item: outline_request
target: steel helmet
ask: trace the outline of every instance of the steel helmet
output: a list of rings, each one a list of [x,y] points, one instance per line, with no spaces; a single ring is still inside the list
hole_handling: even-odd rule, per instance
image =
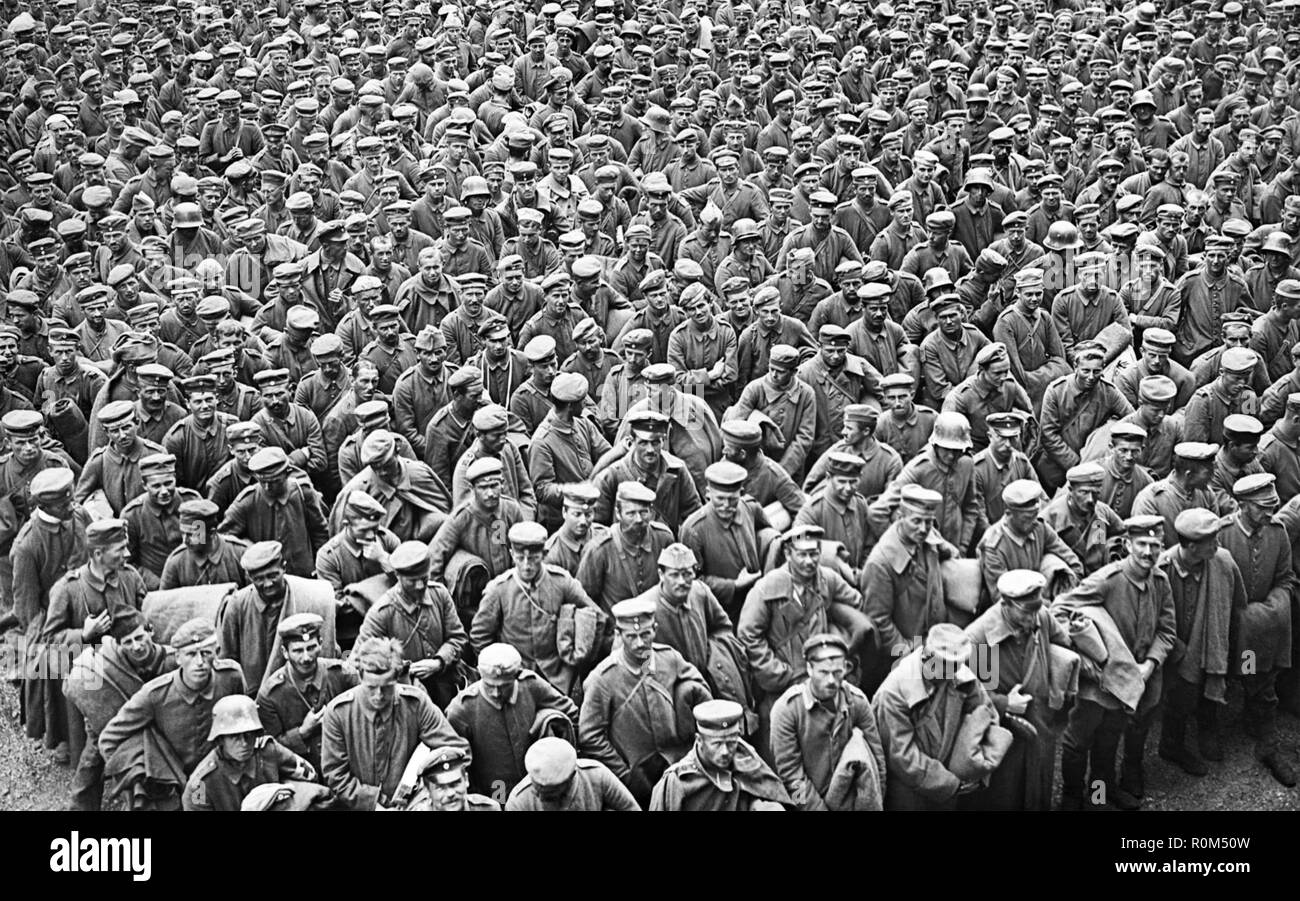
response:
[[[944,267],[934,267],[927,270],[923,276],[923,290],[928,294],[940,288],[949,288],[953,287],[953,283],[950,273]]]
[[[175,206],[173,225],[177,228],[197,228],[203,225],[202,214],[197,204],[191,203],[180,203]]]
[[[1064,220],[1057,220],[1050,225],[1043,243],[1047,248],[1055,251],[1074,250],[1079,248],[1082,244],[1076,225]]]
[[[970,449],[972,445],[970,424],[966,416],[958,412],[947,411],[938,414],[934,422],[930,441],[937,446],[963,451]]]
[[[467,199],[473,196],[490,196],[490,190],[486,179],[480,176],[469,176],[464,179],[461,189],[461,196],[462,200]]]
[[[240,694],[222,698],[215,703],[212,712],[212,724],[208,737],[208,741],[214,741],[220,736],[241,734],[252,731],[261,731],[263,727],[260,721],[255,700],[245,695]]]
[[[747,239],[756,239],[760,238],[760,234],[756,221],[750,218],[741,218],[734,221],[731,228],[731,234],[733,242],[737,242]]]

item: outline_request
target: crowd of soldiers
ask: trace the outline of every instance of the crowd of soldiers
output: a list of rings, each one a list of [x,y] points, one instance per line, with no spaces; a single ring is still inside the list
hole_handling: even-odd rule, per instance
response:
[[[277,0],[29,0],[3,0],[0,52],[0,267],[6,314],[0,328],[0,625],[18,648],[22,726],[72,772],[71,808],[187,809],[1136,809],[1144,804],[1148,731],[1160,719],[1158,754],[1188,778],[1224,778],[1224,732],[1238,728],[1254,740],[1259,767],[1292,788],[1295,751],[1278,741],[1278,710],[1300,716],[1300,668],[1292,667],[1300,503],[1300,0],[896,0],[638,0]]]

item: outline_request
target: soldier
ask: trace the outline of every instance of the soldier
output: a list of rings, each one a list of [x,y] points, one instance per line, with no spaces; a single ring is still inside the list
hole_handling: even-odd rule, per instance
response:
[[[649,364],[654,335],[649,329],[635,328],[622,333],[623,348],[619,355],[624,361],[611,369],[601,389],[598,407],[598,420],[607,435],[613,435],[631,407],[648,396],[649,390],[643,372]]]
[[[767,526],[766,517],[742,498],[743,486],[748,475],[744,468],[732,462],[724,460],[710,465],[705,471],[707,504],[689,516],[680,529],[680,541],[691,550],[699,563],[699,577],[724,608],[739,612],[749,589],[762,575],[764,556],[757,531]]]
[[[914,376],[904,372],[894,372],[880,380],[883,408],[888,413],[877,424],[877,436],[897,452],[904,463],[909,462],[925,447],[930,438],[937,414],[933,409],[915,403],[916,383]]]
[[[122,611],[100,644],[82,655],[69,673],[73,679],[78,675],[77,667],[83,663],[99,667],[104,677],[84,687],[82,695],[91,694],[92,700],[80,707],[86,726],[86,742],[73,777],[70,807],[77,810],[99,810],[102,804],[104,764],[98,745],[99,733],[120,707],[148,681],[175,668],[174,651],[154,641],[150,627],[138,610],[132,608]]]
[[[576,704],[532,670],[524,669],[521,654],[509,644],[495,643],[482,648],[476,664],[481,678],[460,691],[447,709],[448,720],[456,731],[469,742],[475,760],[468,773],[469,788],[497,797],[506,797],[526,776],[525,761],[532,737],[556,733],[576,736],[579,710]]]
[[[1065,701],[1056,697],[1056,682],[1064,676],[1067,664],[1058,660],[1056,648],[1068,648],[1071,642],[1066,628],[1053,617],[1042,601],[1047,578],[1033,569],[1011,569],[999,576],[993,596],[999,600],[965,630],[975,648],[972,660],[997,660],[996,669],[981,675],[993,705],[1014,729],[1015,740],[984,790],[972,795],[967,806],[979,809],[1016,810],[1050,810],[1058,731],[1053,714]]]
[[[188,811],[239,811],[245,797],[256,786],[285,780],[312,781],[316,779],[316,770],[309,762],[264,733],[255,701],[244,696],[235,695],[223,698],[215,703],[212,710],[212,724],[206,740],[216,744],[191,773],[182,795],[182,809]]]
[[[253,379],[259,391],[262,405],[252,419],[260,426],[266,444],[284,449],[293,464],[314,473],[325,472],[328,460],[320,424],[308,408],[291,401],[290,373],[286,368],[262,370]]]
[[[1044,522],[1051,527],[1081,562],[1085,575],[1094,572],[1108,562],[1111,543],[1122,533],[1122,521],[1115,511],[1099,499],[1106,471],[1096,461],[1079,464],[1067,471],[1065,491],[1060,492],[1046,505],[1041,515]]]
[[[558,810],[595,811],[609,810],[636,811],[642,809],[623,783],[603,764],[595,760],[578,758],[573,745],[561,738],[541,737],[531,745],[525,755],[526,777],[512,790],[504,808],[509,811],[554,811]]]
[[[523,431],[530,436],[552,408],[550,401],[550,387],[558,371],[556,341],[548,335],[538,335],[525,346],[524,353],[529,365],[529,378],[514,391],[508,402],[509,411],[523,421]]]
[[[422,458],[444,485],[451,485],[454,465],[472,439],[470,429],[473,413],[485,402],[497,402],[485,398],[482,373],[475,366],[463,366],[447,378],[449,400],[427,421],[423,441],[425,450]]]
[[[977,553],[986,593],[991,603],[998,600],[996,586],[1003,573],[1013,570],[1029,570],[1037,572],[1048,568],[1047,555],[1053,555],[1061,560],[1073,574],[1070,585],[1076,584],[1084,575],[1082,563],[1065,542],[1040,517],[1044,492],[1042,486],[1032,480],[1020,480],[1010,483],[1003,491],[1002,496],[1005,512],[1002,518],[991,524],[979,542]]]
[[[1129,402],[1136,407],[1140,405],[1139,392],[1141,381],[1148,377],[1160,376],[1172,380],[1175,386],[1175,395],[1170,410],[1181,409],[1190,399],[1196,387],[1194,376],[1181,364],[1169,358],[1176,340],[1172,331],[1156,327],[1145,328],[1142,334],[1141,357],[1137,364],[1125,367],[1115,381],[1116,386]]]
[[[46,746],[55,750],[56,760],[67,754],[67,721],[60,678],[40,678],[35,666],[42,646],[40,638],[45,626],[51,588],[64,574],[86,562],[86,528],[90,520],[89,514],[73,500],[74,473],[65,467],[41,470],[34,476],[28,489],[35,508],[14,539],[11,555],[13,563],[13,611],[25,642],[24,664],[29,668],[23,684],[23,707],[27,736],[36,740],[44,737]]]
[[[1064,347],[1052,318],[1040,309],[1043,298],[1043,273],[1041,269],[1031,268],[1016,272],[1016,302],[1000,314],[993,328],[993,339],[1003,345],[1010,363],[1010,373],[1025,389],[1037,409],[1041,407],[1043,394],[1048,384],[1069,370]]]
[[[412,336],[404,331],[397,306],[383,304],[375,306],[369,315],[375,330],[375,338],[360,350],[358,359],[372,362],[379,371],[379,391],[391,396],[399,376],[419,361]]]
[[[1293,629],[1291,600],[1297,582],[1292,568],[1291,545],[1285,528],[1275,517],[1280,503],[1273,475],[1264,473],[1244,477],[1232,486],[1238,507],[1218,534],[1221,545],[1237,563],[1245,586],[1245,608],[1234,608],[1237,621],[1237,642],[1232,652],[1231,674],[1240,676],[1245,693],[1244,726],[1247,735],[1256,739],[1255,756],[1284,787],[1293,787],[1297,777],[1289,759],[1292,755],[1279,747],[1276,723],[1278,673],[1291,663]]]
[[[983,518],[982,502],[976,491],[973,462],[966,453],[971,449],[970,428],[964,416],[953,412],[944,412],[937,417],[928,445],[921,453],[906,464],[899,476],[872,506],[874,515],[886,520],[897,503],[904,485],[916,484],[939,493],[941,501],[938,513],[938,528],[944,539],[957,547],[960,551],[970,547],[974,536],[982,532],[987,523]]]
[[[518,501],[504,495],[503,463],[496,457],[483,457],[473,463],[466,472],[472,493],[442,521],[430,542],[431,563],[430,577],[456,588],[455,600],[466,621],[478,593],[461,574],[480,564],[484,569],[484,581],[493,579],[510,569],[510,560],[501,536],[516,524],[532,518]]]
[[[772,347],[767,376],[749,381],[728,418],[745,419],[757,411],[771,421],[772,430],[765,433],[765,448],[779,457],[780,465],[798,479],[808,464],[816,432],[817,403],[813,389],[795,375],[799,352],[790,345],[782,344]]]
[[[381,524],[388,512],[382,503],[363,491],[351,491],[342,507],[342,529],[328,540],[316,553],[315,568],[317,577],[329,582],[334,588],[337,596],[342,597],[347,587],[382,573],[391,571],[390,555],[402,541],[394,533]]]
[[[225,429],[225,438],[230,458],[209,478],[205,486],[208,497],[223,508],[228,507],[243,489],[254,481],[253,477],[247,466],[249,460],[263,445],[260,427],[250,421],[231,422]]]
[[[1113,669],[1116,658],[1094,662],[1104,667],[1100,681],[1083,680],[1063,738],[1062,769],[1062,810],[1082,809],[1086,784],[1104,783],[1104,794],[1088,793],[1088,803],[1097,807],[1106,804],[1128,810],[1141,808],[1144,791],[1143,743],[1159,701],[1163,677],[1153,678],[1176,643],[1176,614],[1168,577],[1157,565],[1164,538],[1164,520],[1156,515],[1135,515],[1125,521],[1127,557],[1092,574],[1077,589],[1055,600],[1053,610],[1069,611],[1100,623],[1122,643],[1111,654],[1125,651],[1137,668],[1136,677],[1123,680],[1109,678],[1106,669]],[[1121,737],[1125,747],[1121,776],[1116,781],[1116,757]],[[1090,781],[1084,781],[1090,767]]]
[[[177,459],[178,481],[184,488],[200,491],[205,489],[209,479],[217,472],[230,456],[227,431],[229,426],[237,421],[236,416],[218,411],[216,378],[209,374],[186,378],[181,383],[189,408],[189,415],[172,425],[160,442]]]
[[[895,449],[877,439],[876,432],[880,411],[873,404],[850,404],[844,408],[841,438],[829,447],[812,466],[804,483],[805,490],[811,492],[823,484],[829,470],[830,453],[848,453],[858,457],[864,461],[856,491],[869,502],[874,500],[901,471],[903,461]]]
[[[33,509],[28,496],[28,487],[37,474],[47,469],[64,468],[76,465],[52,445],[44,430],[45,418],[34,410],[12,410],[0,417],[0,423],[8,440],[9,450],[0,456],[0,496],[8,500],[0,509],[0,607],[10,607],[12,603],[12,558],[10,554],[13,540]]]
[[[965,313],[961,299],[956,293],[942,294],[929,302],[929,307],[935,318],[938,327],[922,340],[919,350],[919,365],[922,375],[922,402],[929,407],[939,407],[950,392],[977,371],[976,356],[991,341],[974,325],[965,321]]]
[[[1184,441],[1174,447],[1174,465],[1168,477],[1154,482],[1138,493],[1132,504],[1133,515],[1159,514],[1165,521],[1165,547],[1172,547],[1177,541],[1174,524],[1178,514],[1187,508],[1202,507],[1219,513],[1217,500],[1209,488],[1214,470],[1213,461],[1219,450],[1219,445]]]
[[[1265,472],[1257,458],[1263,426],[1255,417],[1238,414],[1231,414],[1225,418],[1223,428],[1223,443],[1214,461],[1214,473],[1211,479],[1210,489],[1215,495],[1220,513],[1226,515],[1234,511],[1236,507],[1231,488],[1242,477]]]
[[[508,415],[506,409],[496,404],[487,404],[477,409],[470,420],[476,437],[456,462],[453,472],[452,495],[454,505],[463,502],[470,492],[466,476],[469,467],[478,459],[495,458],[502,462],[503,495],[517,501],[533,517],[537,511],[537,500],[530,477],[518,449],[507,438]]]
[[[140,472],[140,461],[147,455],[166,452],[161,445],[140,437],[135,405],[129,401],[113,401],[100,408],[96,416],[108,438],[108,444],[93,451],[78,481],[75,496],[77,502],[82,503],[97,491],[102,490],[109,506],[115,516],[120,514],[127,503],[141,494],[145,490]]]
[[[467,741],[458,736],[422,688],[398,682],[404,656],[400,643],[393,639],[372,638],[359,642],[352,655],[360,675],[360,684],[340,694],[326,705],[322,726],[322,774],[340,807],[357,810],[383,809],[401,800],[395,797],[405,766],[419,743],[433,750],[445,747],[459,748],[469,754]],[[376,731],[375,719],[387,720],[388,728]]]
[[[838,543],[844,551],[838,556],[847,565],[846,580],[853,584],[858,581],[858,575],[868,553],[878,537],[877,523],[873,523],[867,499],[856,492],[866,462],[852,453],[832,452],[827,466],[827,481],[821,488],[811,494],[795,519],[796,524],[810,524],[820,527],[824,533],[824,540]]]
[[[896,665],[872,698],[872,705],[886,759],[885,810],[950,810],[956,807],[961,797],[978,789],[983,779],[960,777],[948,768],[949,754],[964,721],[984,707],[995,721],[994,703],[967,664],[971,651],[971,639],[956,625],[942,623],[929,627],[923,646],[916,648]]]
[[[513,525],[507,533],[513,567],[488,583],[470,627],[470,642],[480,654],[488,645],[500,642],[515,648],[521,656],[521,665],[543,677],[559,692],[570,697],[577,697],[580,690],[582,673],[596,652],[597,647],[559,649],[561,608],[568,604],[580,609],[596,607],[582,585],[566,568],[543,563],[542,550],[546,537],[544,528],[537,524],[524,522]],[[539,608],[549,614],[544,618],[537,618]],[[594,642],[599,643],[601,637],[597,628]]]
[[[343,342],[336,333],[328,333],[311,339],[309,347],[315,367],[303,375],[294,391],[294,402],[309,409],[319,421],[324,422],[328,414],[351,387],[352,377],[348,367],[343,364]]]
[[[687,320],[677,326],[669,337],[667,360],[679,374],[679,383],[693,394],[698,394],[708,405],[716,418],[720,418],[734,395],[737,372],[737,336],[731,325],[715,319],[712,295],[701,285],[689,285],[682,292],[679,304],[688,316]]]
[[[1004,511],[1002,492],[1011,482],[1022,479],[1037,481],[1038,477],[1029,459],[1021,449],[1021,441],[1028,415],[1019,409],[1007,412],[991,413],[986,416],[989,445],[973,455],[975,485],[983,506],[986,520],[991,523],[1000,519]]]
[[[589,596],[607,610],[620,601],[637,596],[651,587],[655,581],[654,562],[661,550],[673,541],[673,530],[653,517],[658,496],[639,481],[624,480],[618,483],[615,501],[616,516],[607,534],[593,536],[582,552],[576,574]]]
[[[794,802],[777,776],[752,746],[741,738],[745,720],[743,707],[736,702],[718,699],[694,705],[695,744],[682,759],[669,766],[653,790],[649,809],[663,811],[729,811],[778,810],[794,806]]]
[[[590,480],[595,464],[610,450],[610,445],[592,418],[582,415],[589,402],[589,391],[586,378],[578,373],[563,372],[555,377],[550,388],[552,407],[535,430],[529,449],[529,471],[539,504],[537,510],[538,520],[550,530],[562,522],[562,498],[568,486]]]
[[[772,751],[775,768],[795,804],[802,810],[840,809],[830,791],[835,776],[850,758],[845,756],[849,746],[858,740],[855,734],[859,729],[867,752],[863,770],[874,770],[875,794],[851,799],[845,809],[878,809],[883,802],[886,773],[885,756],[869,700],[861,690],[846,681],[849,649],[843,638],[832,633],[822,633],[810,636],[803,644],[803,658],[808,680],[790,686],[773,705],[771,716]],[[870,776],[859,776],[867,785],[872,783]]]
[[[571,573],[576,572],[583,549],[593,539],[607,532],[610,527],[594,522],[595,504],[599,497],[599,491],[593,483],[585,481],[565,485],[562,492],[561,524],[548,537],[545,544],[545,562],[556,565]]]
[[[500,802],[488,796],[468,791],[470,784],[467,771],[469,763],[467,755],[458,748],[442,747],[432,753],[417,775],[421,782],[421,787],[403,809],[409,811],[500,811],[502,807]]]
[[[1223,758],[1218,720],[1218,708],[1225,702],[1226,680],[1230,665],[1230,626],[1235,612],[1246,607],[1245,588],[1241,573],[1228,550],[1220,546],[1218,536],[1225,524],[1218,514],[1200,507],[1182,511],[1175,521],[1179,544],[1164,551],[1159,561],[1169,580],[1175,604],[1177,641],[1162,670],[1164,699],[1159,755],[1194,777],[1208,774],[1207,760],[1221,762]],[[1192,716],[1196,718],[1199,754],[1187,746],[1187,725]]]
[[[1021,410],[1029,417],[1034,417],[1034,410],[1029,396],[1019,382],[1012,376],[1010,360],[1005,345],[995,342],[986,346],[976,354],[976,372],[954,388],[944,400],[943,412],[961,412],[970,422],[973,446],[977,451],[988,445],[987,416],[991,413]]]
[[[359,684],[356,670],[342,660],[322,656],[320,636],[323,620],[315,613],[299,613],[283,618],[277,627],[277,637],[286,663],[271,673],[257,693],[256,699],[258,714],[267,734],[319,771],[321,754],[321,727],[325,706],[335,697]]]
[[[1137,463],[1146,443],[1147,437],[1145,430],[1134,423],[1122,421],[1115,424],[1111,429],[1109,451],[1101,460],[1104,476],[1099,498],[1123,519],[1130,515],[1137,495],[1154,481],[1148,470]]]
[[[450,400],[450,377],[457,369],[446,362],[447,342],[441,331],[432,327],[426,327],[415,337],[414,346],[419,362],[406,370],[398,377],[392,392],[395,430],[408,440],[420,459],[427,460],[424,425]]]
[[[139,571],[148,589],[158,588],[163,570],[169,554],[181,543],[179,508],[183,502],[202,500],[197,492],[176,486],[176,457],[168,452],[144,457],[140,463],[140,471],[144,484],[144,492],[123,507],[122,516],[128,527],[130,555],[139,565]]]
[[[1300,393],[1292,392],[1286,396],[1284,416],[1278,420],[1260,441],[1259,446],[1260,452],[1259,461],[1264,470],[1277,476],[1277,489],[1284,505],[1300,492],[1300,444],[1297,440],[1300,436]]]
[[[130,810],[178,810],[185,782],[213,746],[209,736],[215,703],[228,696],[245,694],[245,686],[238,662],[217,658],[217,640],[212,624],[203,617],[185,622],[171,637],[176,656],[176,669],[146,682],[107,723],[99,738],[99,750],[105,762],[105,776],[109,783],[109,797],[123,794]],[[161,754],[144,754],[146,740],[158,744]]]
[[[1181,300],[1180,308],[1183,312],[1176,329],[1177,341],[1174,351],[1175,360],[1186,366],[1214,344],[1222,314],[1253,306],[1249,286],[1240,270],[1228,267],[1228,255],[1235,245],[1231,238],[1212,234],[1205,242],[1203,267],[1186,272],[1174,286]]]
[[[241,491],[227,509],[219,528],[221,532],[253,542],[277,541],[284,544],[286,572],[303,577],[311,577],[316,553],[330,537],[319,495],[306,479],[297,477],[291,470],[290,459],[279,446],[261,448],[249,458],[247,466],[255,481]]]
[[[819,353],[800,365],[797,371],[798,378],[813,389],[816,402],[816,437],[811,448],[811,458],[816,461],[843,430],[845,408],[879,393],[880,372],[865,359],[849,352],[850,336],[844,329],[829,322],[821,326],[818,337],[821,348]]]
[[[1188,403],[1184,420],[1183,432],[1185,440],[1218,443],[1223,442],[1223,422],[1228,415],[1236,413],[1254,415],[1259,412],[1259,401],[1255,391],[1247,386],[1260,358],[1250,349],[1233,347],[1224,351],[1220,359],[1220,373],[1213,383],[1197,389]]]
[[[357,405],[350,416],[339,417],[343,420],[352,420],[356,427],[345,436],[337,447],[337,476],[345,483],[350,482],[364,466],[361,456],[361,451],[368,436],[382,430],[391,436],[395,455],[409,462],[416,462],[415,450],[404,437],[392,431],[388,403],[384,400],[371,400]],[[362,370],[358,378],[366,378],[369,374]],[[336,422],[341,426],[347,422]]]
[[[654,494],[653,511],[655,518],[675,534],[683,521],[701,505],[695,482],[683,461],[664,450],[670,417],[650,409],[642,409],[628,416],[627,421],[631,436],[631,447],[622,457],[595,474],[595,482],[601,493],[596,509],[597,521],[607,524],[612,523],[614,500],[624,484],[636,482]]]
[[[1053,492],[1063,484],[1065,471],[1080,462],[1079,453],[1090,435],[1111,420],[1120,418],[1132,412],[1132,406],[1109,381],[1101,378],[1107,350],[1096,342],[1083,340],[1074,347],[1074,374],[1057,378],[1048,385],[1043,397],[1040,436],[1042,453],[1038,460],[1038,471],[1046,491]]]
[[[1176,399],[1178,389],[1173,380],[1165,376],[1156,375],[1144,377],[1138,385],[1137,408],[1119,421],[1123,424],[1130,424],[1142,429],[1146,435],[1137,462],[1155,478],[1164,478],[1172,467],[1173,447],[1182,440],[1182,419],[1168,415]]]
[[[579,746],[610,769],[619,778],[642,807],[649,803],[652,790],[669,766],[687,756],[694,726],[685,724],[685,711],[712,697],[701,673],[671,647],[654,641],[656,629],[656,604],[648,600],[622,600],[611,609],[621,644],[593,670],[584,683],[579,725]]]
[[[712,410],[703,398],[686,388],[679,388],[678,372],[672,363],[653,363],[645,368],[644,372],[649,392],[645,400],[633,405],[615,434],[614,443],[622,449],[631,432],[631,421],[636,420],[643,410],[652,410],[668,417],[667,450],[685,464],[697,488],[703,490],[705,468],[716,458],[721,447],[721,433]]]

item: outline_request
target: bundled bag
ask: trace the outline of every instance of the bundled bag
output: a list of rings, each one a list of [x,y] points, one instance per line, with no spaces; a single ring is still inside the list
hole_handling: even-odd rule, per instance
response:
[[[600,648],[608,617],[604,612],[595,607],[564,604],[560,609],[557,622],[556,645],[559,656],[565,664],[580,668],[592,663]]]
[[[990,706],[984,705],[974,711],[964,719],[946,766],[955,775],[964,781],[973,781],[983,779],[1000,765],[1013,740],[1012,733],[997,723],[997,712]]]
[[[876,762],[860,728],[854,728],[850,738],[836,766],[827,789],[825,800],[828,808],[833,811],[883,811],[883,788]]]
[[[1071,611],[1065,624],[1074,649],[1100,666],[1108,661],[1109,655],[1099,630],[1094,621],[1086,615],[1076,611]]]
[[[940,569],[944,592],[944,599],[948,606],[964,613],[975,614],[979,606],[983,584],[979,558],[951,558],[940,563]]]

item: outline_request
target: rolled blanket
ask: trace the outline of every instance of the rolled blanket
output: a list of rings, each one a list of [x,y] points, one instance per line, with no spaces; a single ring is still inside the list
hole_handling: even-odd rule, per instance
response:
[[[986,705],[976,709],[963,720],[954,746],[946,765],[950,771],[964,781],[980,780],[995,770],[1010,747],[1013,739],[1012,733],[996,722],[996,710]]]
[[[201,617],[215,623],[218,610],[223,599],[238,587],[235,583],[220,583],[211,585],[185,587],[163,591],[154,591],[146,594],[142,607],[142,613],[153,629],[155,640],[166,645],[177,629],[188,620]]]
[[[827,807],[833,811],[883,811],[883,789],[876,760],[859,728],[854,728],[836,766],[827,789],[825,800]]]

